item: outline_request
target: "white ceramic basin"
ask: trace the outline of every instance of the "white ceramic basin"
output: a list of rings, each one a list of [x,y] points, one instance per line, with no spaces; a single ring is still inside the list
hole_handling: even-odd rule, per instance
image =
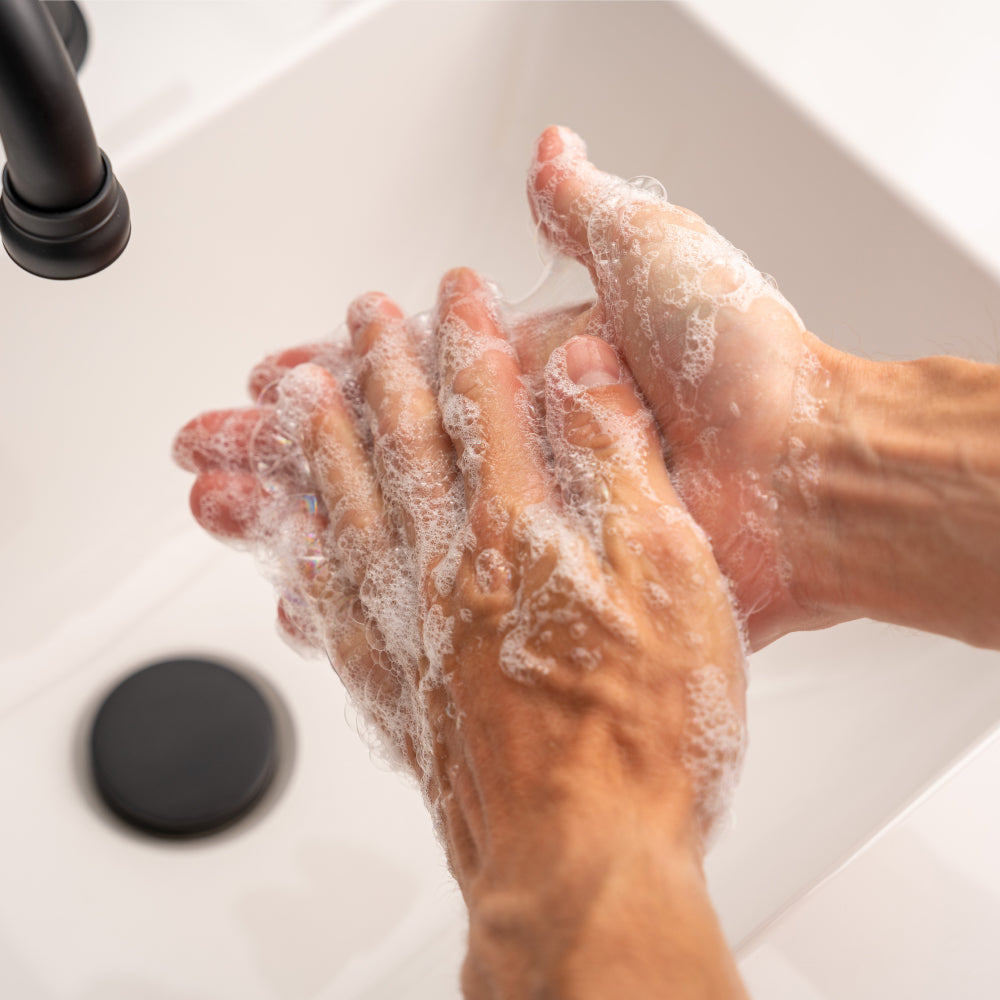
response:
[[[360,290],[383,288],[411,311],[430,305],[438,277],[449,266],[467,263],[495,277],[514,297],[529,290],[540,270],[522,187],[532,140],[550,122],[568,124],[587,138],[594,160],[616,173],[658,175],[675,201],[696,209],[777,279],[810,328],[838,347],[875,356],[996,352],[990,315],[1000,314],[1000,286],[722,48],[674,4],[419,4],[375,5],[279,76],[157,152],[115,163],[133,208],[133,244],[110,270],[80,283],[45,284],[3,263],[2,459],[7,485],[0,495],[0,534],[6,583],[0,662],[0,995],[29,1000],[201,1000],[205,998],[448,998],[462,953],[461,911],[417,795],[396,776],[377,770],[344,719],[343,697],[330,669],[297,659],[275,636],[271,595],[246,558],[203,538],[185,513],[189,479],[169,464],[174,430],[199,410],[241,403],[245,372],[275,347],[322,338]],[[751,747],[731,829],[709,861],[714,894],[732,943],[744,948],[778,912],[835,868],[986,733],[1000,714],[999,657],[950,642],[865,622],[785,639],[752,660]],[[168,845],[131,833],[108,818],[89,787],[82,746],[95,704],[118,678],[143,662],[182,652],[217,654],[261,676],[287,706],[287,767],[258,813],[220,837]]]

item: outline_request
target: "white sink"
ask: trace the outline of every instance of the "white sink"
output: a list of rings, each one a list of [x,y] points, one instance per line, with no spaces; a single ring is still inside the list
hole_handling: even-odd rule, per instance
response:
[[[344,719],[343,697],[329,668],[297,659],[274,634],[272,597],[246,557],[202,538],[185,513],[189,478],[169,464],[171,436],[194,412],[243,402],[243,379],[254,362],[275,348],[323,337],[360,290],[383,288],[411,311],[426,307],[445,268],[466,263],[495,277],[513,297],[528,291],[541,271],[523,188],[532,139],[549,123],[569,124],[587,139],[595,162],[622,175],[652,174],[774,275],[809,327],[837,347],[874,356],[908,357],[937,351],[987,357],[995,349],[990,315],[1000,314],[1000,285],[715,42],[684,9],[672,4],[426,4],[375,4],[321,36],[297,62],[203,124],[144,154],[113,161],[133,208],[133,243],[111,270],[77,283],[43,283],[0,261],[5,333],[0,400],[7,433],[0,448],[8,484],[0,496],[0,538],[7,581],[0,651],[0,781],[4,797],[0,870],[0,995],[27,1000],[201,1000],[205,998],[448,998],[463,950],[461,910],[416,792],[374,765]],[[867,622],[788,638],[752,659],[751,745],[732,829],[710,857],[711,884],[729,937],[741,949],[791,901],[817,884],[986,734],[1000,715],[1000,657],[943,640]],[[284,774],[257,813],[222,836],[178,845],[142,838],[109,819],[89,788],[82,746],[95,704],[120,676],[155,658],[186,652],[216,654],[261,676],[286,704],[291,732]]]

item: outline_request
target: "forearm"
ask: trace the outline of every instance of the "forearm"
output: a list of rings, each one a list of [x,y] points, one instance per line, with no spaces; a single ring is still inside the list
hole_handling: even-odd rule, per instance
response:
[[[795,471],[789,490],[790,519],[786,537],[799,599],[843,619],[867,617],[944,634],[981,646],[1000,648],[1000,368],[955,358],[928,358],[906,363],[875,363],[827,350],[821,356],[823,372],[836,392],[828,397],[816,422],[800,432],[805,448],[791,463]]]
[[[470,944],[462,981],[468,1000],[605,1000],[609,997],[668,997],[685,1000],[745,1000],[746,996],[731,953],[721,932],[698,862],[662,851],[619,856],[607,870],[596,874],[592,864],[585,864],[571,883],[550,880],[542,893],[538,883],[488,893],[470,907]]]

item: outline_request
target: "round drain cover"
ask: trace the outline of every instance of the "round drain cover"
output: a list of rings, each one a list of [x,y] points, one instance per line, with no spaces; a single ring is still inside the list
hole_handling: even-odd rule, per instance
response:
[[[157,663],[128,676],[106,698],[95,717],[91,737],[92,767],[97,786],[106,803],[126,821],[146,831],[162,835],[187,836],[210,833],[233,821],[259,800],[274,775],[276,760],[276,739],[273,715],[263,696],[247,679],[219,663],[197,659],[177,659]]]

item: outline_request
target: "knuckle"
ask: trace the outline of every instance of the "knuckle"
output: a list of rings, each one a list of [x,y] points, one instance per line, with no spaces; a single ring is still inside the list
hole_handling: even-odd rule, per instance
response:
[[[588,409],[573,408],[565,417],[563,423],[563,438],[566,443],[575,447],[581,447],[600,452],[613,446],[614,438],[607,426],[600,419],[597,414]]]
[[[482,402],[498,396],[511,396],[521,388],[516,361],[510,353],[496,348],[487,348],[463,368],[455,373],[452,384],[453,390],[456,394],[465,396],[476,402]]]
[[[616,383],[587,389],[574,398],[572,404],[565,409],[562,422],[562,435],[567,444],[603,451],[615,447],[626,435],[632,422],[642,405],[631,386],[624,383]]]

